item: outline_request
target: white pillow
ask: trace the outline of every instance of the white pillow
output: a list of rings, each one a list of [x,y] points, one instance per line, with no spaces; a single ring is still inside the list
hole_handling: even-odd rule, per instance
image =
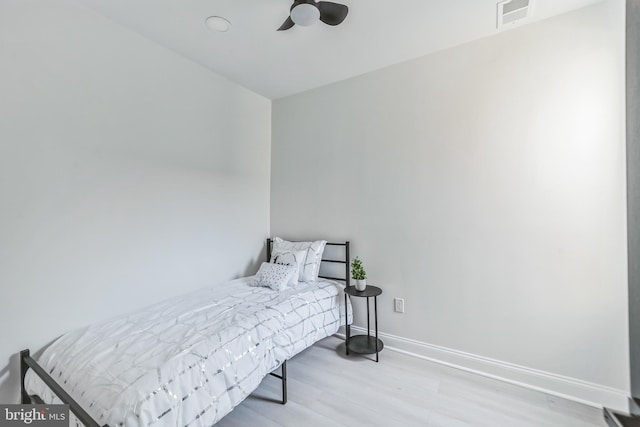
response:
[[[309,242],[294,242],[286,241],[276,236],[273,241],[273,247],[272,251],[293,251],[306,250],[306,255],[305,260],[299,273],[299,281],[307,282],[316,281],[318,277],[321,260],[324,249],[327,242],[324,240]]]
[[[295,286],[298,283],[300,271],[304,268],[304,264],[306,257],[307,251],[305,250],[296,251],[284,250],[272,250],[270,262],[273,263],[278,264],[295,266],[296,270],[295,275],[292,276],[289,283],[291,286]]]
[[[288,265],[275,264],[263,262],[256,275],[255,280],[255,286],[268,287],[279,292],[285,290],[292,276],[296,275],[297,267]]]

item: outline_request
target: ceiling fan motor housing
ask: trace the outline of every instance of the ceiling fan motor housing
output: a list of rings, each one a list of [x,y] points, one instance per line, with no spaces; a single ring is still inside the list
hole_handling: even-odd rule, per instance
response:
[[[305,26],[311,26],[319,20],[328,25],[335,26],[343,22],[347,15],[349,10],[346,5],[327,1],[301,0],[294,0],[290,10],[289,16],[277,31],[288,30],[296,25]]]
[[[292,20],[296,25],[305,26],[311,26],[320,19],[320,11],[315,1],[311,0],[296,0],[290,10],[290,15]]]

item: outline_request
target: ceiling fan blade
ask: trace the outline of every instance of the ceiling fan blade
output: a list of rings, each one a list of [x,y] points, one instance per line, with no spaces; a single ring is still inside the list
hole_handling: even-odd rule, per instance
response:
[[[348,13],[348,6],[331,2],[324,1],[320,1],[316,4],[320,12],[320,20],[326,24],[334,26],[339,24],[343,22],[346,17]]]
[[[293,27],[295,24],[291,18],[290,15],[285,22],[279,27],[277,31],[282,31],[287,30]]]

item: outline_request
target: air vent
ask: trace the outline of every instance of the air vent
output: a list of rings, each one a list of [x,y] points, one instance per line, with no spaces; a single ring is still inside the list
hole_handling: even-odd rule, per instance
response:
[[[498,3],[497,8],[497,28],[499,29],[510,26],[520,24],[524,20],[530,16],[531,12],[532,0],[509,0]]]

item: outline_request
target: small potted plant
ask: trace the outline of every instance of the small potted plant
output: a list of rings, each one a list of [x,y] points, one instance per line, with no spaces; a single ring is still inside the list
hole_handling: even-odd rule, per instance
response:
[[[355,282],[355,287],[357,291],[364,291],[366,287],[366,273],[363,267],[363,263],[357,256],[352,262],[351,266],[352,270],[352,277]]]

